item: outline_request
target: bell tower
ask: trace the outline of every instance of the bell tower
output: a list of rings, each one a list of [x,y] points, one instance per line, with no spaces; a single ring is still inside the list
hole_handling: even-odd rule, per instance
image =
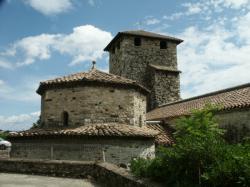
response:
[[[183,40],[176,38],[145,31],[141,30],[129,31],[119,32],[107,46],[104,50],[109,52],[109,71],[110,73],[125,77],[136,81],[150,90],[151,92],[148,98],[147,110],[151,110],[163,104],[179,100],[180,98],[180,80],[179,76],[180,72],[177,68],[177,45],[184,41]]]

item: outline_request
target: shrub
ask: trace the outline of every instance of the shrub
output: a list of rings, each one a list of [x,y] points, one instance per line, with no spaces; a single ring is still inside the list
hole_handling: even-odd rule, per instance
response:
[[[158,181],[164,182],[167,186],[250,186],[250,145],[247,141],[243,144],[231,145],[224,141],[223,136],[224,130],[220,129],[214,117],[215,108],[208,106],[205,109],[197,111],[193,111],[191,116],[182,118],[177,121],[174,136],[176,143],[170,148],[160,148],[158,156],[152,160],[139,159],[135,160],[131,163],[131,169],[137,176],[148,177]]]
[[[0,138],[6,139],[8,135],[8,133],[4,132],[0,132]]]

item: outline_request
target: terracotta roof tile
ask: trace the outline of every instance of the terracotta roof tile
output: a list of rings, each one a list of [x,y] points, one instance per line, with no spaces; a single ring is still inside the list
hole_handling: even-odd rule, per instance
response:
[[[112,45],[121,35],[125,35],[140,36],[152,38],[154,38],[168,40],[176,42],[178,44],[184,41],[180,39],[175,37],[169,36],[164,35],[155,33],[142,30],[132,30],[130,31],[126,31],[118,32],[118,33],[105,48],[104,51],[109,51],[109,50]]]
[[[8,136],[11,137],[26,137],[43,136],[47,136],[51,135],[56,136],[68,135],[87,136],[99,136],[126,137],[155,137],[159,132],[155,130],[147,128],[148,127],[140,127],[122,124],[112,123],[108,123],[110,124],[91,124],[77,127],[73,128],[66,128],[62,129],[56,128],[51,129],[51,128],[44,129],[40,128],[38,129],[31,129],[26,131],[22,131],[17,133],[12,133]]]
[[[160,132],[159,133],[155,138],[155,141],[157,145],[161,145],[168,146],[173,144],[174,142],[172,135],[172,129],[171,129],[167,126],[160,124],[146,124],[147,128]]]
[[[215,105],[219,105],[221,108],[221,110],[228,110],[240,108],[249,108],[250,106],[250,83],[249,83],[247,84],[246,84],[218,91],[195,97],[167,104],[153,110],[147,113],[146,116],[147,120],[159,120],[173,118],[180,116],[187,115],[194,109],[200,109],[204,107],[205,105],[209,103]]]
[[[67,85],[75,83],[76,84],[86,84],[90,82],[93,83],[111,84],[114,85],[124,85],[139,89],[145,92],[149,92],[147,89],[138,83],[136,81],[119,76],[112,74],[106,73],[98,70],[94,68],[93,68],[88,72],[82,72],[61,77],[50,80],[45,81],[40,83],[37,93],[41,94],[44,90],[52,86],[61,86],[67,84]]]

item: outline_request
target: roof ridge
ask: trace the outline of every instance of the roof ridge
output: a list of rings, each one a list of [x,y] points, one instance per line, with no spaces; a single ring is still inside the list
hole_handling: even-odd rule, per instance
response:
[[[250,87],[250,83],[244,83],[246,84],[242,84],[235,86],[223,89],[215,91],[200,95],[184,99],[177,101],[172,102],[161,105],[157,108],[159,108],[172,105],[185,102],[187,101],[191,101],[196,99],[203,98],[211,96],[218,94],[223,93],[230,91],[237,90],[235,89],[240,89]]]
[[[89,72],[85,72],[83,71],[81,72],[74,73],[67,75],[57,76],[57,77],[44,81],[39,82],[41,83],[45,83],[49,81],[52,81],[58,79],[65,78],[70,76],[74,76],[80,74],[85,74]]]
[[[131,83],[135,83],[140,84],[136,81],[131,79],[129,79],[125,77],[110,73],[109,73],[102,71],[99,70],[95,68],[94,70],[97,72],[110,76],[112,76],[116,78],[120,78],[121,79],[130,81]]]

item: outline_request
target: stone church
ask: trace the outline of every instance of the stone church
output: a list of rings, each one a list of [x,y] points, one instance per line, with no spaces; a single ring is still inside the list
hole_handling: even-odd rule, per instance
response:
[[[85,160],[104,161],[119,164],[126,164],[134,157],[154,158],[155,154],[155,146],[160,145],[168,146],[174,142],[171,136],[171,119],[183,115],[187,115],[190,110],[204,106],[207,101],[211,103],[222,103],[219,101],[226,101],[225,111],[230,112],[232,108],[238,110],[245,120],[246,129],[250,128],[249,121],[250,93],[249,84],[242,87],[222,91],[187,100],[180,100],[180,72],[177,67],[177,45],[184,41],[177,38],[139,30],[140,31],[131,31],[119,32],[107,46],[104,50],[109,52],[109,74],[95,69],[95,62],[89,72],[82,72],[41,82],[37,91],[41,98],[41,112],[40,127],[12,134],[9,138],[13,145],[10,157],[44,159],[75,160]],[[243,114],[240,110],[248,111]]]

